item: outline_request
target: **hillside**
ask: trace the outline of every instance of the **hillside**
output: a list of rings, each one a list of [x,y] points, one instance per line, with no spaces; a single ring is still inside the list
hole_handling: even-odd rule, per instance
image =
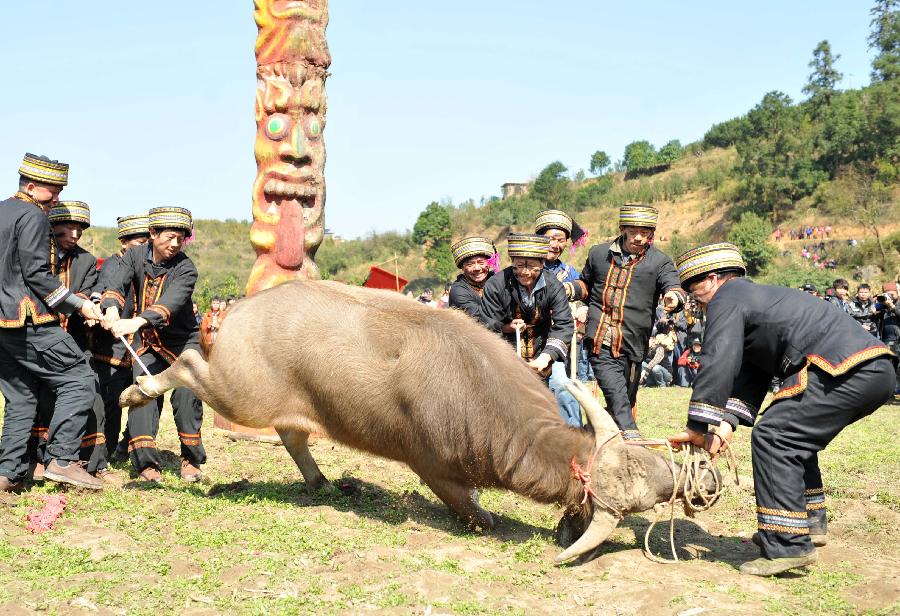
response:
[[[630,201],[651,202],[661,210],[656,245],[673,256],[696,242],[724,240],[733,223],[734,202],[730,200],[736,180],[732,177],[738,157],[734,148],[714,148],[697,155],[683,157],[665,171],[651,176],[626,180],[624,172],[609,173],[610,189],[602,195],[602,203],[573,214],[590,233],[589,242],[565,258],[577,266],[584,262],[589,246],[617,236],[617,205]],[[872,271],[877,257],[871,233],[852,220],[827,214],[810,203],[792,210],[780,226],[785,229],[829,224],[838,243],[827,251],[839,261],[837,271],[816,269],[798,255],[806,241],[780,242],[780,252],[772,267],[779,272],[791,271],[795,277],[806,277],[820,285],[838,276],[859,279],[860,273],[873,284],[895,278],[900,246],[900,219],[885,220],[882,230],[894,252],[890,271]],[[381,264],[392,271],[396,254],[399,274],[411,280],[411,290],[418,291],[427,286],[438,288],[444,283],[427,269],[423,247],[416,244],[410,232],[388,232],[359,239],[336,242],[329,238],[323,242],[316,259],[325,277],[353,284],[362,284],[371,265]],[[197,220],[195,239],[186,249],[199,268],[198,298],[203,303],[212,294],[241,294],[256,256],[249,242],[249,221]],[[496,239],[511,231],[532,231],[531,223],[498,224],[497,220],[523,206],[521,197],[477,207],[470,203],[449,207],[453,238],[480,233]],[[115,230],[94,226],[87,231],[81,244],[97,256],[106,256],[116,250]],[[603,179],[592,178],[573,185],[572,191],[586,190]],[[861,244],[852,251],[845,243],[851,237]],[[502,263],[506,263],[505,247],[500,243]],[[527,222],[534,217],[525,211],[520,216]],[[531,208],[545,207],[541,204],[529,204]],[[792,254],[780,256],[785,249]]]

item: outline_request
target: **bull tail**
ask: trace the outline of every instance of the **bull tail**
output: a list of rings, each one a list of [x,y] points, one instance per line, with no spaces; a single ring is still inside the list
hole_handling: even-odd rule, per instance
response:
[[[124,390],[119,399],[120,407],[138,407],[143,405],[173,389],[183,386],[189,388],[203,401],[211,405],[209,366],[198,351],[191,349],[186,349],[172,365],[157,375],[151,376],[141,376],[136,379],[137,382]]]

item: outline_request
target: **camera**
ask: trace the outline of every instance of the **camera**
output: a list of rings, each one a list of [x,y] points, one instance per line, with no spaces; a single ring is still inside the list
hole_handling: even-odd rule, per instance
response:
[[[877,302],[883,303],[887,301],[888,297],[886,294],[880,294],[875,297]]]

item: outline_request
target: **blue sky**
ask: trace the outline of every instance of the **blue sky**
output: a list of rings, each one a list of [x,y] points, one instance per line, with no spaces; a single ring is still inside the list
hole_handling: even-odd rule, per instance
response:
[[[432,200],[489,197],[506,181],[526,181],[555,159],[573,171],[587,167],[591,152],[603,148],[615,161],[630,141],[646,138],[658,146],[674,137],[685,143],[700,138],[711,124],[746,112],[769,90],[780,90],[799,100],[814,46],[824,38],[841,57],[837,66],[845,75],[843,88],[868,84],[871,56],[867,46],[870,2],[816,1],[734,3],[712,2],[561,2],[554,6],[530,0],[462,0],[454,2],[331,0],[328,36],[333,61],[328,82],[326,226],[347,237],[412,226],[419,212]],[[25,151],[46,154],[72,164],[70,184],[62,196],[91,203],[95,225],[110,226],[118,215],[160,205],[188,206],[198,218],[250,218],[250,190],[254,175],[255,28],[251,0],[134,3],[36,0],[2,4],[0,11],[0,82],[5,86],[0,102],[0,168],[7,168],[8,193],[13,193],[17,167]]]

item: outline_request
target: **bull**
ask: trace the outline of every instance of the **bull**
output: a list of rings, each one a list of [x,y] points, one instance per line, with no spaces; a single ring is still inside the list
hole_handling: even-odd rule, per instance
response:
[[[447,506],[473,528],[493,529],[495,518],[478,504],[476,488],[503,488],[542,503],[556,503],[566,509],[557,529],[557,539],[566,549],[556,559],[563,563],[595,549],[612,533],[624,514],[644,511],[669,500],[676,487],[668,460],[642,447],[626,445],[612,419],[583,386],[573,390],[587,412],[595,433],[569,427],[559,417],[556,401],[544,384],[511,350],[507,343],[457,310],[435,310],[397,294],[323,281],[294,281],[263,291],[231,307],[207,362],[198,352],[188,349],[161,375],[140,377],[120,397],[122,407],[141,405],[175,387],[186,386],[228,420],[250,427],[274,427],[311,490],[326,482],[308,447],[309,433],[321,433],[354,448],[407,464]]]

